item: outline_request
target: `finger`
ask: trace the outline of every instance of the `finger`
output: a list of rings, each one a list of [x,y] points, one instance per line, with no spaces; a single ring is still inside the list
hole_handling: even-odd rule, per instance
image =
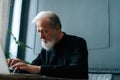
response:
[[[16,71],[20,69],[17,67],[15,67],[13,73],[18,72]]]
[[[7,59],[7,62],[10,67],[11,63],[12,59]]]
[[[17,68],[16,67],[20,69],[21,70],[27,70],[27,65],[25,63],[19,62],[20,63],[16,63],[14,66],[13,64],[13,68]]]
[[[10,65],[13,65],[17,63],[22,62],[20,59],[12,59]]]
[[[12,66],[17,63],[15,59],[11,59],[10,65]]]
[[[25,65],[24,63],[20,62],[17,63],[13,65],[14,69],[16,67],[21,67]]]

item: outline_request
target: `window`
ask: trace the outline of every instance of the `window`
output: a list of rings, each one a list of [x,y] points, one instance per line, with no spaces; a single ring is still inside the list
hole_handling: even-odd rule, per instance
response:
[[[16,57],[24,60],[25,56],[25,48],[23,49],[22,50],[21,45],[18,46],[19,43],[16,43],[16,42],[17,41],[21,42],[25,44],[26,42],[26,36],[27,28],[28,20],[29,6],[29,2],[31,1],[27,0],[11,0],[11,4],[9,14],[9,18],[8,31],[11,30],[11,31],[13,35],[12,36],[9,32],[7,35],[6,44],[6,51],[5,49],[7,57],[13,58],[17,58]],[[14,34],[14,38],[13,36]],[[15,38],[16,40],[15,42]]]
[[[12,16],[12,20],[11,24],[12,22],[11,27],[11,31],[16,38],[17,41],[19,38],[20,25],[21,13],[22,4],[22,0],[14,0],[13,13],[11,16]],[[10,45],[9,49],[10,57],[12,58],[16,58],[17,57],[18,45],[16,44],[14,38],[13,40],[13,36],[10,36]],[[13,5],[13,4],[12,3],[12,5]]]

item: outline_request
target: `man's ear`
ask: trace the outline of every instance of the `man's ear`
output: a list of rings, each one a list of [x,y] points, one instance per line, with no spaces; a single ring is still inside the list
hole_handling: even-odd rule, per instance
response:
[[[61,29],[58,25],[56,28],[56,32],[58,33],[62,30]]]
[[[59,30],[61,30],[60,25],[59,23],[56,28]]]

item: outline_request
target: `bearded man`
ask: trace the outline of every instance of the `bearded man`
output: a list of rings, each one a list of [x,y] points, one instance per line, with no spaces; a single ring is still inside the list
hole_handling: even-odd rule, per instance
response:
[[[40,38],[41,40],[41,44],[43,48],[42,47],[41,51],[35,60],[33,60],[31,64],[27,64],[23,61],[19,59],[8,59],[7,61],[9,66],[11,66],[15,69],[13,70],[16,71],[18,70],[22,72],[22,71],[26,71],[30,73],[43,75],[48,76],[56,77],[71,78],[88,79],[88,52],[86,42],[83,38],[71,35],[69,35],[64,32],[62,32],[62,26],[59,18],[54,12],[50,11],[41,11],[33,20],[32,22],[37,25],[37,30],[39,33]]]

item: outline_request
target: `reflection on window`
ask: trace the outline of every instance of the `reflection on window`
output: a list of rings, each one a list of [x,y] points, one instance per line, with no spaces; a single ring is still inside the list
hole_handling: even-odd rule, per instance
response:
[[[12,23],[12,29],[11,30],[13,34],[16,38],[18,41],[19,37],[20,23],[21,14],[22,0],[15,0],[14,5],[13,14],[13,16],[12,20],[13,18]],[[11,35],[10,42],[10,47],[9,50],[11,59],[12,58],[16,58],[17,57],[17,53],[18,47],[14,40],[12,36]]]

